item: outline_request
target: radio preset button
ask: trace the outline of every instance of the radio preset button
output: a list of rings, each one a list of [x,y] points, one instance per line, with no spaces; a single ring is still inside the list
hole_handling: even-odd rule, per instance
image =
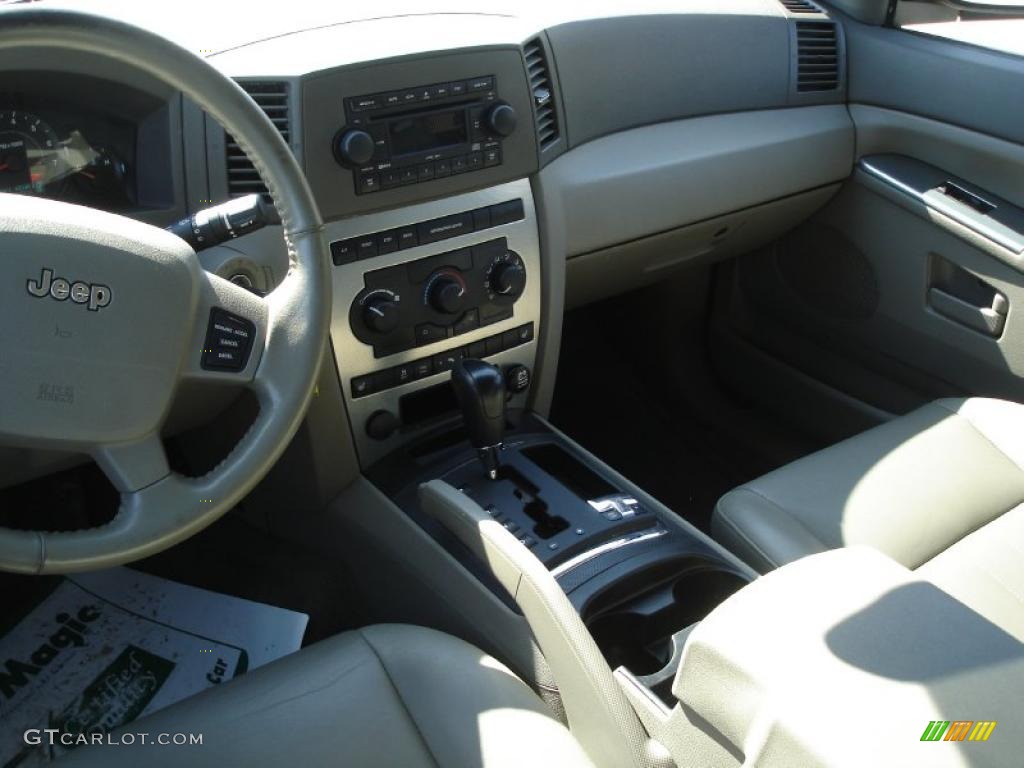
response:
[[[399,170],[399,182],[404,185],[414,183],[418,180],[418,175],[416,167],[410,167]]]
[[[389,170],[381,173],[380,177],[381,179],[381,187],[387,189],[395,187],[401,184],[399,172],[396,170]]]
[[[455,96],[459,96],[464,95],[467,91],[467,85],[465,81],[458,81],[450,84],[450,95]]]
[[[451,175],[451,162],[448,160],[439,160],[435,162],[435,177],[438,178],[446,177]]]
[[[468,159],[464,156],[453,158],[452,163],[452,173],[455,174],[462,173],[468,170]]]
[[[428,163],[418,166],[417,170],[418,180],[421,181],[427,181],[433,179],[435,172],[433,163]]]
[[[369,193],[378,191],[381,187],[379,174],[373,173],[363,173],[359,175],[358,184],[358,189],[360,193]]]
[[[483,167],[483,154],[480,152],[472,152],[467,157],[468,170],[476,170]]]

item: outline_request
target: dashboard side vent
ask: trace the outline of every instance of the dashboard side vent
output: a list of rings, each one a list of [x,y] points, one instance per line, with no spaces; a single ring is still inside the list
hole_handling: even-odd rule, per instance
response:
[[[821,9],[806,0],[779,0],[782,6],[789,12],[795,14],[815,14],[822,13]]]
[[[542,152],[556,142],[560,135],[553,90],[543,46],[539,38],[535,38],[524,44],[524,53],[534,104],[537,137]]]
[[[798,61],[797,66],[797,92],[807,92],[835,90],[839,87],[839,56],[837,30],[834,22],[798,21],[796,27]]]
[[[290,146],[289,106],[288,82],[245,81],[237,84],[248,93],[269,118]],[[256,193],[267,195],[267,189],[256,170],[241,148],[230,135],[225,135],[228,190],[232,197]]]

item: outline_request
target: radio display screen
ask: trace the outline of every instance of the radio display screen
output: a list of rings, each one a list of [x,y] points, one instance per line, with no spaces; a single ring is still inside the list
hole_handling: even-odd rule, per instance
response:
[[[403,155],[437,149],[466,142],[468,138],[465,109],[399,118],[389,122],[389,136],[393,155]]]

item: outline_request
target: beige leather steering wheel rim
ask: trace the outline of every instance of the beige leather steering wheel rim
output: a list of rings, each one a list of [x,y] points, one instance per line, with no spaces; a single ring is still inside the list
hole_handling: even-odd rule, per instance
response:
[[[121,414],[137,404],[140,418],[114,424],[84,410],[102,394],[94,384],[99,369],[81,354],[63,360],[86,380],[79,410],[65,410],[60,430],[45,424],[32,386],[58,368],[46,368],[53,361],[13,343],[8,358],[25,361],[41,371],[33,380],[0,366],[0,394],[10,409],[0,413],[0,443],[84,451],[92,455],[121,493],[122,503],[113,521],[100,527],[70,532],[26,531],[0,528],[0,570],[28,573],[61,573],[94,569],[132,561],[164,549],[204,528],[234,506],[267,472],[287,446],[305,414],[328,339],[330,303],[329,261],[320,215],[306,180],[287,145],[265,115],[236,84],[197,56],[152,33],[107,18],[57,9],[16,8],[0,12],[0,50],[69,50],[101,56],[145,72],[189,97],[220,123],[244,149],[270,190],[281,216],[290,262],[289,274],[275,290],[262,299],[201,270],[194,253],[178,239],[158,229],[125,218],[55,202],[0,195],[7,218],[0,222],[0,242],[26,244],[0,265],[20,293],[0,296],[14,299],[29,319],[49,313],[85,310],[69,302],[43,302],[24,292],[25,279],[41,273],[33,243],[59,243],[92,256],[64,267],[110,271],[112,285],[123,276],[104,311],[77,315],[85,342],[105,327],[131,340],[134,330],[118,315],[149,298],[165,318],[182,316],[180,349],[171,344],[160,359],[138,374],[168,371],[174,383],[153,376],[154,397],[124,404]],[[206,378],[216,385],[233,379],[249,387],[259,400],[260,414],[248,432],[222,463],[203,478],[186,478],[170,471],[158,434],[178,380]],[[251,319],[257,328],[249,366],[239,375],[205,372],[198,363],[207,321],[212,307],[222,307]],[[145,269],[145,274],[166,275],[171,288],[133,291]],[[159,300],[178,289],[181,301]]]

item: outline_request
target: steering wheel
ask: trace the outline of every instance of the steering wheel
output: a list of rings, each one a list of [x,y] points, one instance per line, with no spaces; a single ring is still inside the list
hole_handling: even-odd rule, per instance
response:
[[[0,299],[4,320],[0,338],[0,445],[54,449],[91,455],[122,496],[114,520],[96,528],[64,532],[29,531],[0,528],[0,569],[25,573],[65,573],[122,564],[155,553],[203,529],[230,509],[263,477],[284,450],[305,414],[328,338],[330,298],[329,264],[320,215],[307,183],[288,146],[266,116],[237,85],[196,55],[154,34],[114,20],[71,11],[29,8],[0,11],[0,50],[77,51],[101,56],[149,74],[192,99],[234,136],[264,180],[280,212],[290,263],[286,279],[263,299],[202,269],[192,248],[172,234],[128,218],[54,201],[0,193]],[[159,434],[178,385],[185,381],[244,385],[256,395],[260,411],[252,426],[221,464],[200,479],[172,473]],[[239,339],[251,346],[246,366],[237,372],[202,366],[209,323],[226,311]]]

